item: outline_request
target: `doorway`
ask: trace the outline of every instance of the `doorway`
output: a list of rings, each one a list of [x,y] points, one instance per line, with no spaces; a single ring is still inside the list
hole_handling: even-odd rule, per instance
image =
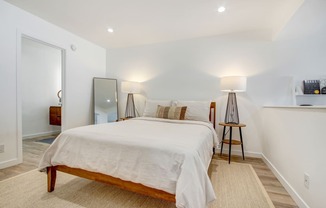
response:
[[[49,139],[54,137],[61,132],[62,122],[62,115],[61,111],[63,100],[62,98],[63,86],[62,82],[64,61],[64,50],[58,47],[30,37],[22,35],[21,40],[21,63],[20,72],[21,106],[21,125],[22,139],[40,138]]]

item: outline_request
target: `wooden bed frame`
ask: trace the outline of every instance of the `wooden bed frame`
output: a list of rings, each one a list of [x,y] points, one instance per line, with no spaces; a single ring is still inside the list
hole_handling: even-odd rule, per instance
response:
[[[116,186],[123,189],[148,196],[165,200],[167,201],[176,202],[174,194],[171,194],[164,191],[148,187],[141,184],[132,182],[130,181],[126,181],[107,175],[101,173],[93,172],[81,169],[68,167],[63,165],[53,166],[47,167],[47,174],[48,192],[54,191],[56,179],[56,171],[60,171],[63,172],[84,178]],[[210,108],[210,113],[209,118],[215,128],[216,103],[212,101]]]

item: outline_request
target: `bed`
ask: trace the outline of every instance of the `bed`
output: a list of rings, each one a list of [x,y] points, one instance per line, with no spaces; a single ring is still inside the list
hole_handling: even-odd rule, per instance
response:
[[[207,171],[213,154],[213,150],[217,143],[217,137],[215,131],[215,115],[216,107],[214,101],[210,105],[209,119],[213,123],[189,120],[174,120],[146,117],[141,117],[114,123],[84,126],[68,130],[62,133],[47,150],[44,154],[39,165],[39,170],[47,168],[48,192],[52,192],[55,186],[56,176],[56,170],[81,177],[117,186],[124,189],[164,200],[175,202],[177,207],[197,208],[204,207],[216,198]]]

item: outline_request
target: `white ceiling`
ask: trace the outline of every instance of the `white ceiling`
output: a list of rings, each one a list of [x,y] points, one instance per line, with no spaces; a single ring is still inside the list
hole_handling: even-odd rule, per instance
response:
[[[304,0],[5,0],[8,2],[48,21],[96,44],[106,48],[128,47],[132,46],[194,38],[238,33],[255,34],[265,34],[266,38],[273,39],[297,10]],[[215,10],[222,5],[226,7],[225,13],[219,13]],[[107,32],[107,27],[111,27],[115,30],[112,34]]]

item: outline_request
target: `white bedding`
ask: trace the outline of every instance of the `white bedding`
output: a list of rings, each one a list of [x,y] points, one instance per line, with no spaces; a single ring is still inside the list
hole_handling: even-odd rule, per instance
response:
[[[211,124],[205,122],[195,121],[184,121],[141,117],[120,122],[86,126],[68,130],[59,135],[58,137],[44,154],[39,166],[39,170],[48,166],[63,165],[105,174],[125,180],[143,184],[147,186],[165,191],[176,195],[176,207],[199,208],[205,208],[209,202],[215,200],[215,194],[208,176],[207,171],[212,155],[212,149],[217,143],[217,137],[214,129]]]

